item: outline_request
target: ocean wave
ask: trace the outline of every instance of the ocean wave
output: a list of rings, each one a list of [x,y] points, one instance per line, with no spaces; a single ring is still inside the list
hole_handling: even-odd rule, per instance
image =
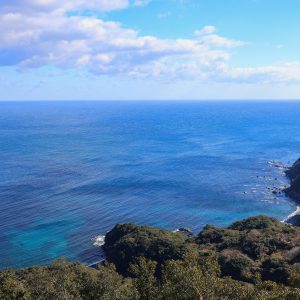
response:
[[[293,217],[297,215],[300,215],[300,206],[297,206],[296,210],[284,219],[282,222],[286,222]]]
[[[105,236],[103,235],[98,235],[100,236],[95,236],[97,237],[92,238],[93,244],[95,247],[102,247],[105,243]]]
[[[98,265],[103,263],[104,262],[106,258],[104,257],[102,257],[102,258],[91,263],[87,264],[84,264],[88,267],[94,267]]]

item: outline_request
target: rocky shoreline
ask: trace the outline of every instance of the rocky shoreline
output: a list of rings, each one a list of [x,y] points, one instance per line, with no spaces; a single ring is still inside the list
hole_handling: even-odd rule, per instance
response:
[[[292,166],[285,171],[285,172],[291,183],[289,188],[284,189],[285,194],[292,199],[298,204],[300,205],[300,157]],[[296,226],[300,226],[300,208],[298,207],[296,211],[285,220],[286,223]]]
[[[286,219],[285,222],[291,225],[300,227],[300,207],[297,207],[297,210]]]
[[[297,210],[289,216],[282,222],[293,226],[300,227],[300,158],[290,167],[288,167],[279,162],[275,161],[268,162],[269,164],[275,167],[282,169],[286,175],[290,180],[290,187],[285,187],[284,189],[277,187],[273,186],[268,188],[274,194],[279,194],[284,193],[298,204]],[[180,228],[172,232],[175,233],[179,233],[187,238],[191,238],[195,237],[191,229],[187,228]],[[95,240],[94,245],[98,242],[102,243],[96,245],[102,248],[108,248],[105,244],[107,240],[106,236],[99,236],[94,239]],[[98,261],[93,264],[88,265],[88,267],[98,269],[99,265],[103,263],[106,259],[105,256]]]

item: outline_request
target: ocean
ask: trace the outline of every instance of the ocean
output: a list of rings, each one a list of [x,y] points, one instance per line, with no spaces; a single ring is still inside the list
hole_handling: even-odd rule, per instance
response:
[[[99,247],[105,234],[117,223],[134,223],[161,227],[172,230],[182,227],[189,227],[196,233],[207,224],[225,226],[239,219],[257,215],[273,216],[282,220],[296,209],[296,205],[282,194],[274,194],[273,189],[289,185],[281,166],[290,164],[300,156],[300,102],[202,101],[113,101],[91,102],[0,102],[0,269],[46,264],[60,257],[89,264],[100,260],[102,253]]]

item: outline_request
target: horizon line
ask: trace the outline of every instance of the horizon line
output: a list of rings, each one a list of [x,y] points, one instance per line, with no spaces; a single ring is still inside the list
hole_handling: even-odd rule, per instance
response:
[[[235,101],[242,102],[240,101],[249,102],[295,102],[300,101],[300,98],[282,98],[278,99],[264,98],[261,99],[257,98],[252,99],[250,98],[236,99],[238,98],[229,99],[231,98],[212,98],[210,99],[11,99],[7,100],[3,99],[0,99],[0,103],[15,102],[210,102],[208,101],[215,102],[237,102]]]

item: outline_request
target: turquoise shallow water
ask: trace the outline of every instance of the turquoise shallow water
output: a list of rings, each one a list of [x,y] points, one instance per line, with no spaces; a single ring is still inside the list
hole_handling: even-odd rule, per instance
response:
[[[276,196],[267,188],[285,186],[287,182],[282,170],[269,163],[274,160],[289,164],[299,157],[300,138],[297,134],[300,128],[300,102],[140,102],[128,101],[124,102],[88,102],[0,103],[0,161],[1,165],[0,180],[0,268],[28,266],[34,264],[45,264],[60,256],[89,263],[99,259],[100,251],[93,244],[93,237],[103,235],[117,223],[131,222],[152,225],[170,229],[186,226],[198,231],[206,224],[225,225],[242,218],[259,214],[274,216],[282,220],[295,209],[295,205],[283,196]]]

